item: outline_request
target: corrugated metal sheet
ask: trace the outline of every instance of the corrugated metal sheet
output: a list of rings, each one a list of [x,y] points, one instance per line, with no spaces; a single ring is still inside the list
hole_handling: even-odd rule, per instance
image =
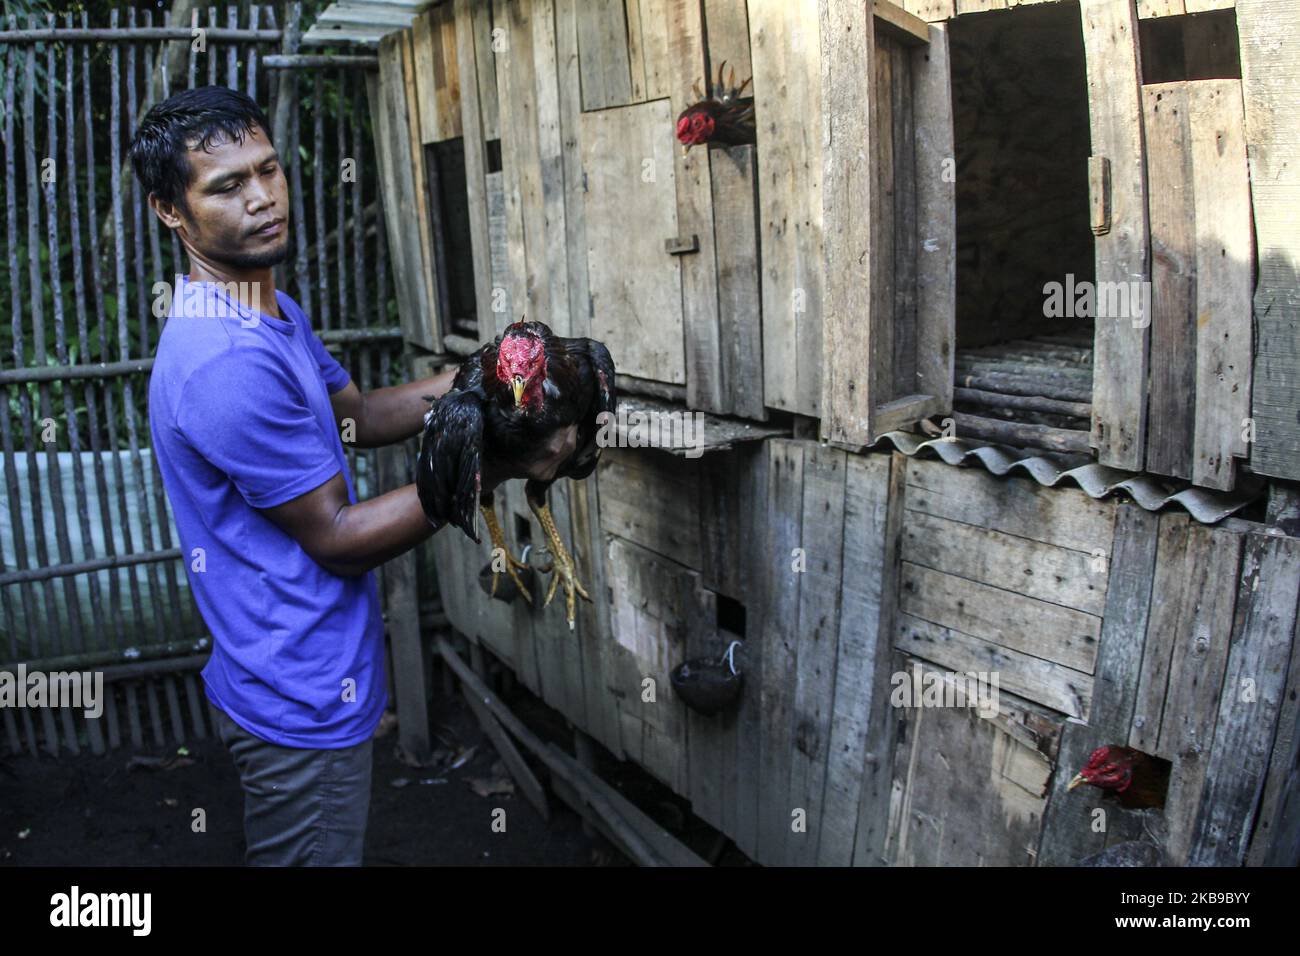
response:
[[[883,436],[871,447],[880,448],[886,443],[908,457],[932,455],[951,465],[977,464],[998,477],[1019,471],[1046,487],[1055,487],[1069,480],[1096,500],[1122,492],[1144,509],[1155,512],[1172,505],[1181,506],[1198,522],[1213,524],[1233,514],[1258,497],[1263,486],[1228,493],[1193,487],[1174,490],[1157,479],[1089,462],[1078,456],[1036,455],[1003,446],[979,444],[955,438],[924,440],[906,432],[894,431]]]
[[[435,4],[430,0],[342,0],[328,6],[313,25],[304,33],[301,42],[304,47],[349,44],[374,47],[385,34],[409,27],[415,16]]]

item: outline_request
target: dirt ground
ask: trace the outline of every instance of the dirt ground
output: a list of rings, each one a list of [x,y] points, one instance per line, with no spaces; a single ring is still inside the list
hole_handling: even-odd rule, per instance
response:
[[[171,769],[129,767],[136,755],[154,763],[176,756],[176,749],[135,754],[128,745],[105,756],[59,757],[10,756],[0,760],[0,866],[237,866],[243,864],[242,795],[233,762],[218,738],[187,742],[188,759],[177,760]],[[551,794],[551,821],[547,823],[519,793],[481,796],[472,788],[499,789],[507,778],[492,747],[461,698],[436,695],[432,709],[436,745],[448,764],[468,756],[462,766],[425,769],[407,766],[398,758],[395,732],[375,740],[372,794],[364,860],[370,866],[479,865],[623,866],[629,862],[600,836],[586,837],[580,817]],[[598,768],[603,776],[702,856],[717,846],[717,834],[690,815],[688,805],[635,767],[606,758]],[[509,703],[543,737],[559,741],[568,733],[561,718],[522,690]],[[495,806],[507,810],[507,832],[493,833],[489,823]],[[196,807],[206,812],[206,832],[192,833],[191,822]],[[747,861],[732,848],[719,862],[743,866]]]

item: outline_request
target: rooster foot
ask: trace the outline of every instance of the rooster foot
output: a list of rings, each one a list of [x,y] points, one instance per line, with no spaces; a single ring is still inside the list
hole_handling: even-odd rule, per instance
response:
[[[561,538],[548,504],[544,503],[538,505],[530,500],[530,506],[546,534],[553,561],[550,569],[553,575],[543,606],[549,606],[555,595],[560,584],[564,584],[567,621],[571,631],[576,628],[576,598],[580,596],[590,603],[592,599],[586,589],[578,579],[574,562]]]
[[[513,580],[526,602],[531,605],[533,601],[531,591],[517,573],[515,569],[527,569],[528,565],[511,554],[505,540],[504,533],[497,519],[494,506],[480,505],[493,546],[493,575],[490,596],[495,598],[501,571],[496,570],[498,554],[503,555],[505,559],[505,572]]]

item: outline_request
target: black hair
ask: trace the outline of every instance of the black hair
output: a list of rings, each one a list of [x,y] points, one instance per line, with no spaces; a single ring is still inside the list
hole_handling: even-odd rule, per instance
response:
[[[189,213],[185,198],[192,174],[187,152],[192,149],[208,150],[215,139],[222,138],[226,141],[243,143],[243,137],[260,125],[263,135],[271,142],[270,126],[265,114],[253,99],[241,92],[222,86],[206,86],[181,91],[151,108],[141,121],[130,146],[129,155],[137,177],[146,191]]]

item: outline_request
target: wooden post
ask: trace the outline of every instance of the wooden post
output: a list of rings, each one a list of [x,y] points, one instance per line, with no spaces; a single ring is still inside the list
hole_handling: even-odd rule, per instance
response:
[[[409,551],[385,563],[383,576],[388,612],[388,626],[397,695],[396,708],[400,725],[399,740],[406,752],[419,760],[427,760],[431,753],[428,705],[429,693],[427,681],[428,672],[419,623],[415,555]],[[403,459],[403,449],[398,446],[389,446],[381,451],[381,488],[395,487]]]

